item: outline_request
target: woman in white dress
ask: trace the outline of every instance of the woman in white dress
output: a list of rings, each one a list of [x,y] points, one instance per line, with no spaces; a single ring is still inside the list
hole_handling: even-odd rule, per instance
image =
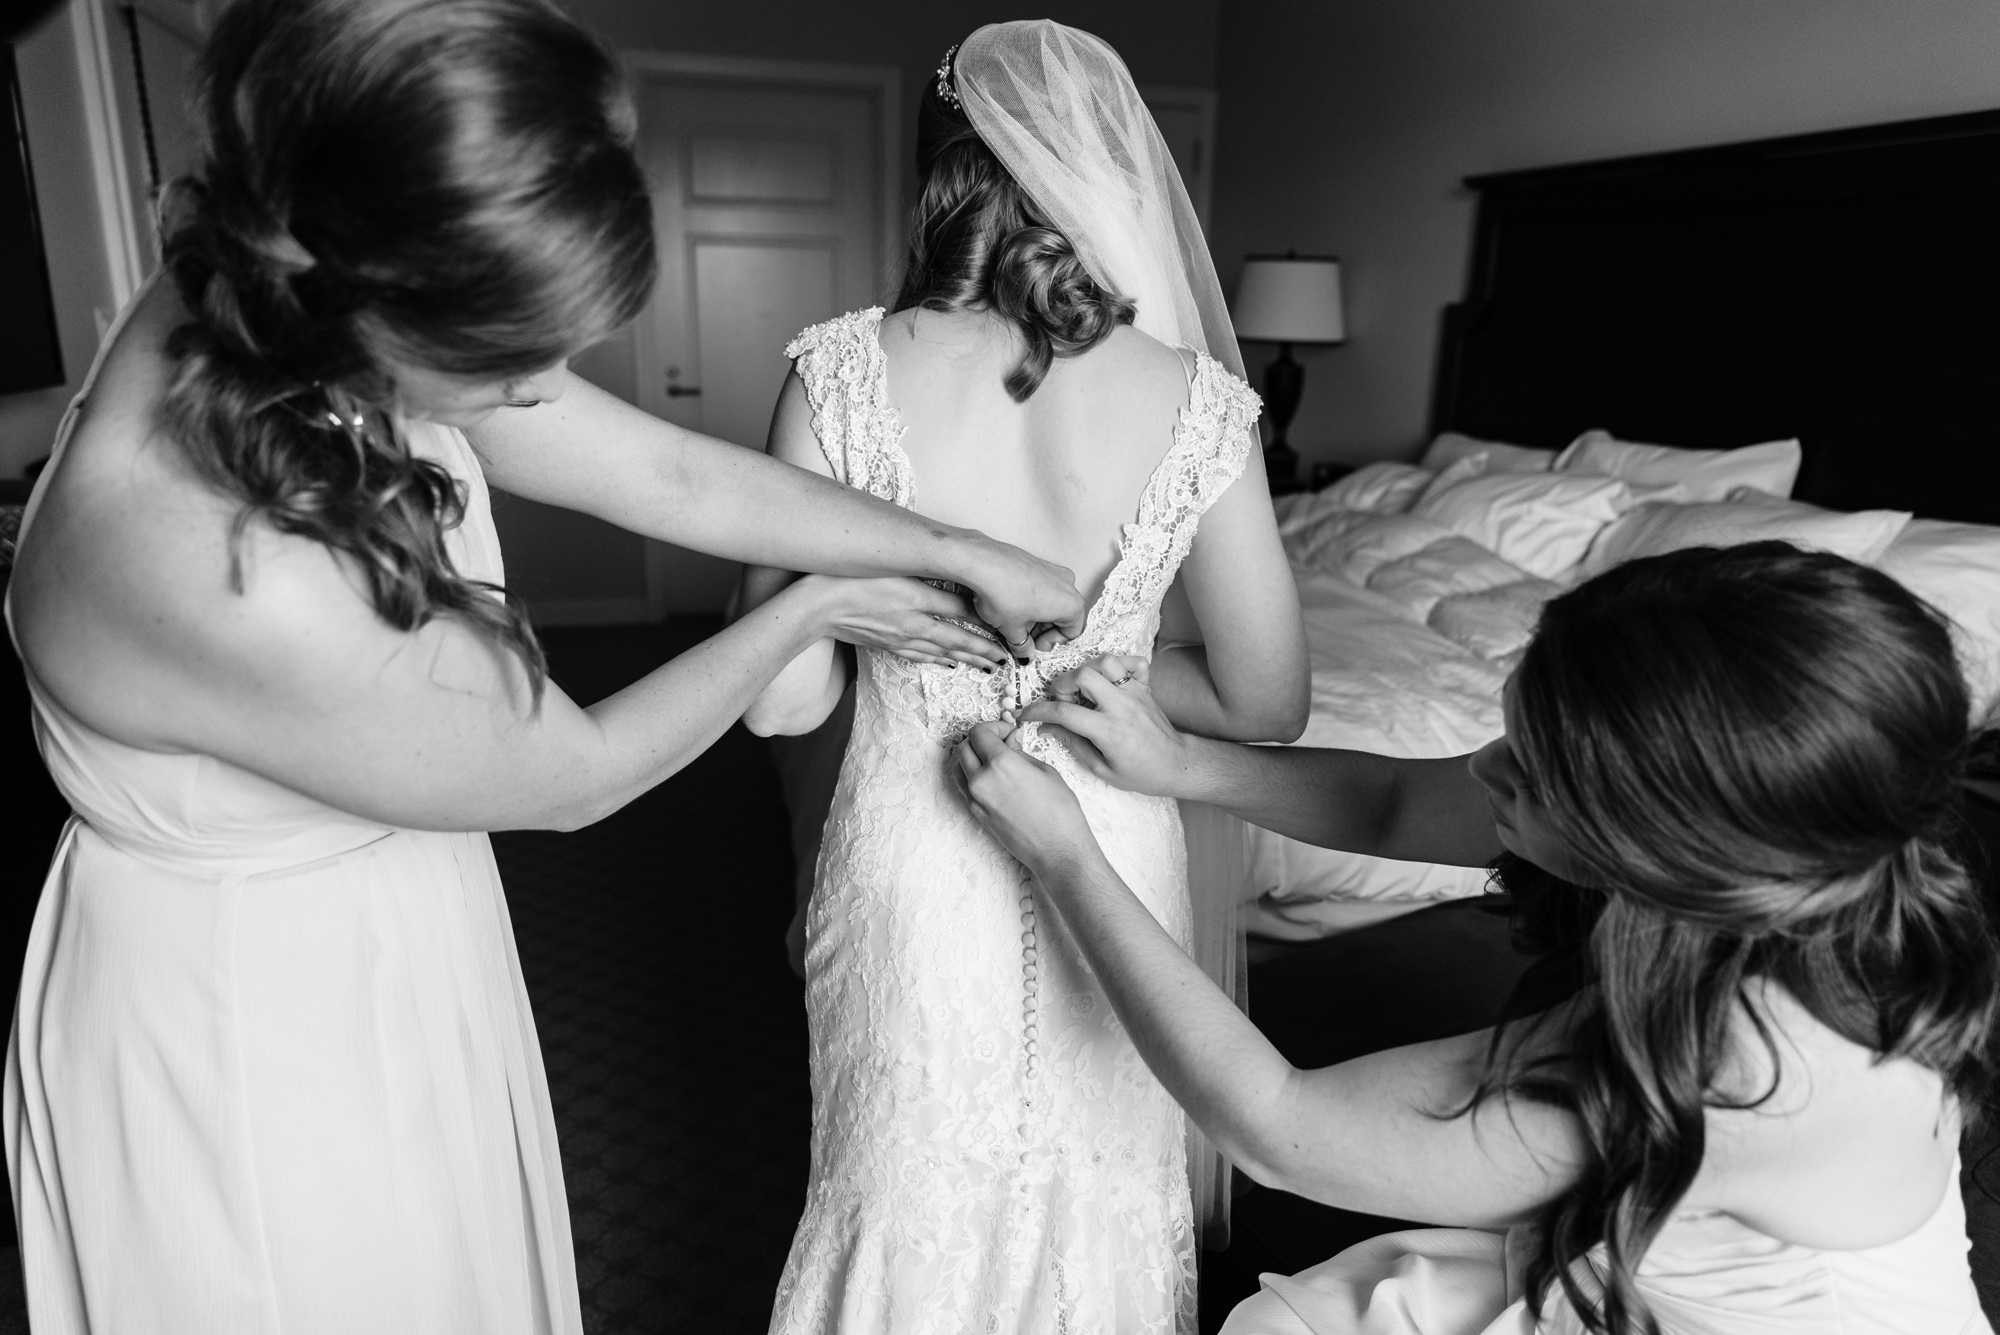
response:
[[[1081,599],[1064,571],[971,532],[935,523],[763,457],[663,425],[567,377],[563,359],[606,335],[645,303],[652,272],[652,226],[613,63],[579,28],[537,0],[242,0],[222,10],[203,59],[207,157],[171,212],[164,267],[112,333],[38,484],[12,576],[9,611],[48,765],[75,809],[40,901],[9,1049],[4,1133],[36,1332],[576,1334],[582,1329],[560,1160],[532,1021],[485,830],[580,826],[614,810],[700,753],[800,649],[830,634],[939,660],[1004,661],[998,648],[931,615],[968,615],[965,602],[897,571],[977,588],[988,621],[1080,627]],[[507,599],[484,478],[516,492],[726,556],[877,579],[810,577],[726,632],[586,711],[543,680],[532,630]]]
[[[1295,1071],[1192,967],[1122,884],[1062,781],[986,729],[962,753],[976,813],[1026,862],[1079,941],[1154,1071],[1255,1179],[1341,1208],[1455,1226],[1382,1235],[1294,1277],[1274,1276],[1230,1317],[1224,1335],[1575,1335],[1973,1335],[1990,1331],[1969,1273],[1957,1158],[1961,1122],[1991,1088],[1996,949],[1977,886],[1951,849],[1969,703],[1945,619],[1881,573],[1834,556],[1768,543],[1636,560],[1551,601],[1506,694],[1507,734],[1467,760],[1401,761],[1343,751],[1246,749],[1179,735],[1146,693],[1141,666],[1107,659],[1063,683],[1080,701],[1037,704],[1025,716],[1069,729],[1090,772],[1126,788],[1210,799],[1295,838],[1396,858],[1497,865],[1521,944],[1538,954],[1499,1029],[1375,1054],[1319,1071]]]
[[[1160,654],[1162,692],[1183,725],[1239,739],[1293,738],[1304,723],[1306,683],[1301,624],[1254,442],[1257,400],[1243,382],[1206,249],[1159,135],[1115,53],[1092,36],[1042,21],[981,28],[941,67],[918,129],[922,186],[898,310],[858,312],[802,333],[772,431],[773,453],[890,500],[995,533],[1074,567],[1094,600],[1081,636],[1016,669],[916,664],[823,641],[793,662],[746,716],[762,732],[801,733],[823,720],[855,674],[855,718],[805,921],[814,1119],[809,1196],[776,1301],[774,1332],[1193,1332],[1194,1242],[1183,1116],[1145,1067],[1059,926],[1035,914],[1021,867],[970,818],[952,777],[951,751],[972,725],[1039,699],[1050,676],[1104,651],[1150,656],[1158,640],[1207,641]],[[1166,931],[1185,943],[1192,927],[1185,846],[1175,803],[1122,793],[1069,769],[1096,832]],[[788,573],[762,569],[747,576],[748,606],[786,587]]]

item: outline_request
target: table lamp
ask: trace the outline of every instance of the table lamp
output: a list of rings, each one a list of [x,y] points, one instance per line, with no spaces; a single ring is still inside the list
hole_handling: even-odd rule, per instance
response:
[[[1280,353],[1264,373],[1264,400],[1273,424],[1273,438],[1264,451],[1267,474],[1275,485],[1295,481],[1299,457],[1284,437],[1302,396],[1303,368],[1291,355],[1292,344],[1336,345],[1345,341],[1339,257],[1330,256],[1302,256],[1290,251],[1285,256],[1253,255],[1246,258],[1231,310],[1238,340],[1279,343]]]

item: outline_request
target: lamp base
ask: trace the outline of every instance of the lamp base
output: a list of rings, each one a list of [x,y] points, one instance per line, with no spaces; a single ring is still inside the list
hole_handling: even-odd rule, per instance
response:
[[[1292,486],[1297,480],[1300,456],[1280,435],[1263,448],[1263,458],[1268,482],[1274,489]]]
[[[1286,442],[1286,431],[1299,405],[1303,386],[1303,367],[1292,357],[1290,343],[1282,343],[1277,358],[1266,367],[1264,378],[1264,400],[1273,425],[1273,438],[1263,451],[1268,480],[1275,486],[1289,485],[1296,481],[1300,455]]]

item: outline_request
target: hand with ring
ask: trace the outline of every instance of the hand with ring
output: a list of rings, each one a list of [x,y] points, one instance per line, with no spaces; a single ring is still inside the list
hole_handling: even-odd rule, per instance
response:
[[[1048,697],[1021,710],[1019,721],[1041,723],[1044,733],[1062,740],[1081,764],[1094,775],[1119,788],[1163,796],[1180,796],[1188,768],[1190,739],[1176,730],[1149,692],[1150,661],[1132,656],[1103,656],[1051,680]]]

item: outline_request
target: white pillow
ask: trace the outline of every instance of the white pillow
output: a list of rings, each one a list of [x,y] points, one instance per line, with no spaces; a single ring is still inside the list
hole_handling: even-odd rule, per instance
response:
[[[1455,432],[1442,432],[1435,438],[1420,461],[1423,468],[1441,470],[1463,458],[1484,452],[1489,458],[1489,472],[1545,472],[1551,469],[1559,452],[1481,440]]]
[[[1621,478],[1635,487],[1679,487],[1682,499],[1693,502],[1722,501],[1736,488],[1748,486],[1777,497],[1789,497],[1801,463],[1801,447],[1797,438],[1725,450],[1696,450],[1619,441],[1603,430],[1591,430],[1578,437],[1555,459],[1554,470],[1563,472],[1599,473]]]
[[[1443,473],[1412,509],[1413,515],[1434,520],[1535,575],[1548,579],[1560,578],[1581,563],[1597,533],[1631,507],[1634,501],[1625,483],[1616,478],[1589,474],[1489,473],[1445,487]]]
[[[1679,504],[1655,502],[1639,505],[1602,531],[1585,560],[1582,573],[1586,578],[1627,560],[1699,546],[1722,547],[1773,539],[1827,551],[1864,563],[1873,563],[1911,520],[1909,512],[1883,510],[1839,512],[1778,498],[1749,487],[1740,487],[1722,502]]]
[[[1959,633],[1960,657],[1973,698],[1974,721],[2000,718],[2000,527],[1915,518],[1896,537],[1876,565],[1951,618]]]
[[[1323,506],[1349,510],[1391,514],[1406,512],[1416,498],[1433,479],[1431,470],[1402,462],[1382,461],[1363,465],[1315,494],[1315,509]]]

